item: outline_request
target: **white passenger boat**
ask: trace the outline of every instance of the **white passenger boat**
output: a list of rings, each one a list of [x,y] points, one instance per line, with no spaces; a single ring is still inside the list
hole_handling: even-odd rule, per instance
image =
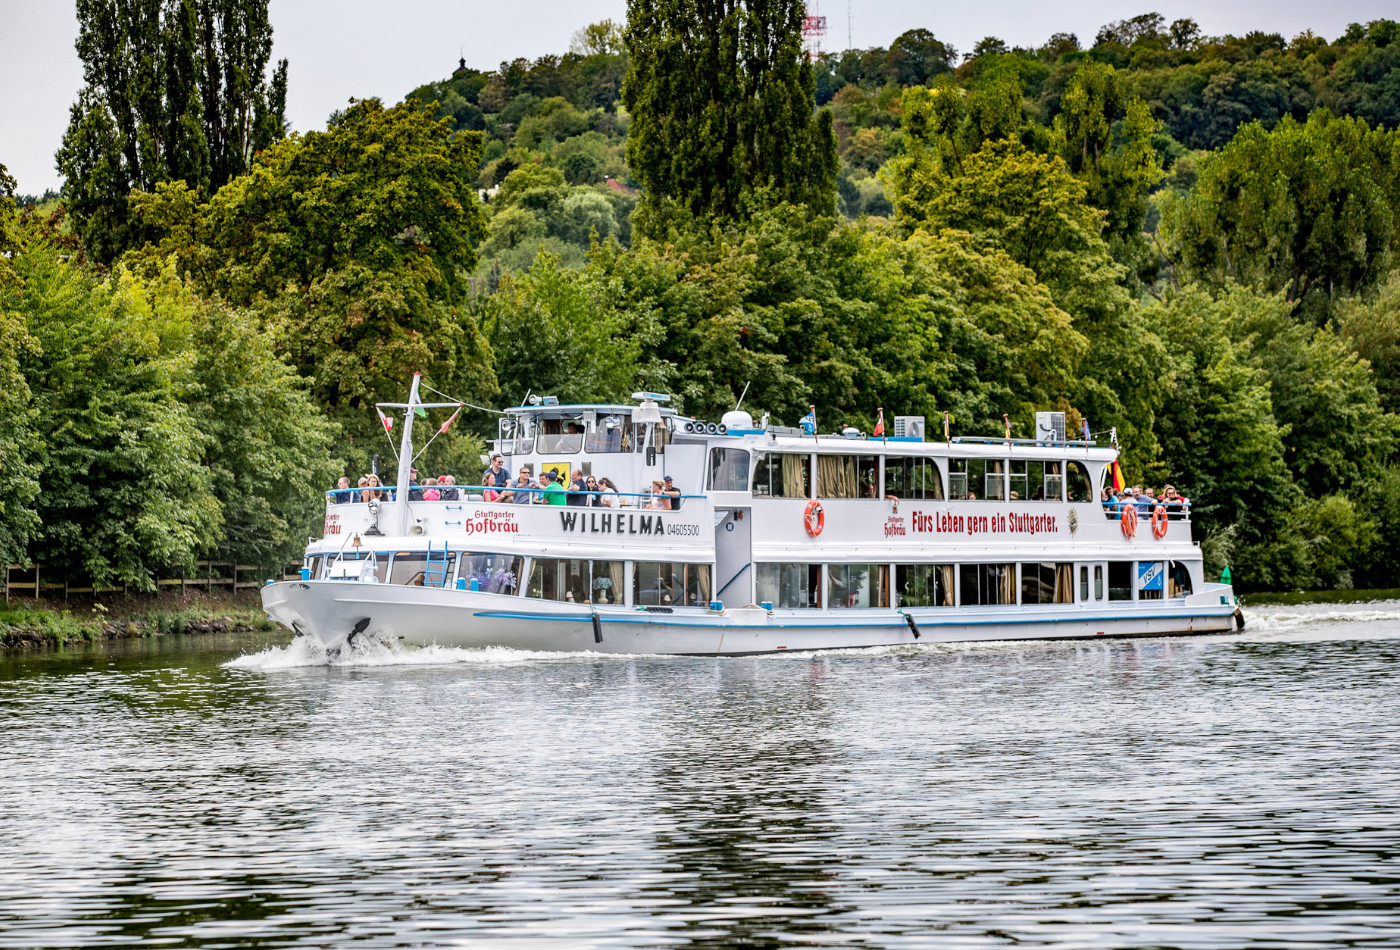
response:
[[[1049,413],[1037,417],[1044,439],[924,439],[920,418],[896,419],[893,438],[819,434],[770,426],[736,409],[719,424],[682,417],[655,394],[639,393],[633,405],[564,405],[539,396],[504,413],[495,445],[509,473],[578,470],[616,483],[619,493],[588,494],[531,492],[536,503],[488,501],[480,487],[459,486],[460,498],[429,500],[410,482],[415,409],[459,409],[459,403],[421,403],[416,375],[407,404],[380,405],[402,422],[397,485],[378,503],[328,496],[324,535],[308,545],[300,580],[269,583],[261,593],[270,618],[334,651],[356,638],[413,644],[641,654],[727,655],[960,641],[1148,636],[1221,632],[1242,621],[1231,586],[1207,581],[1187,509],[1115,516],[1097,502],[1117,447],[1068,439]],[[649,487],[671,475],[679,497],[656,498]]]

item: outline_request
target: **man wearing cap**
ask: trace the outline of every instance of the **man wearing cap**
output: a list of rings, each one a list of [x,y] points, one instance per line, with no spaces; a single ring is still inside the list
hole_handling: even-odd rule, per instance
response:
[[[503,456],[499,453],[494,453],[491,458],[490,467],[483,472],[483,484],[498,490],[502,490],[508,488],[510,484],[510,476],[503,466]]]
[[[566,505],[566,492],[558,477],[557,473],[552,470],[548,470],[543,474],[546,482],[544,489],[544,503],[552,505]]]
[[[410,469],[409,496],[410,501],[424,501],[423,489],[418,484],[418,471],[415,467]]]
[[[668,496],[668,502],[670,510],[676,510],[680,508],[680,500],[681,492],[679,488],[674,485],[673,477],[667,474],[664,478],[664,494]]]

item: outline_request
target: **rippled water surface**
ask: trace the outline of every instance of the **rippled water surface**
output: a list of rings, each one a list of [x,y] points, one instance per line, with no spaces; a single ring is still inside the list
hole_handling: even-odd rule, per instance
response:
[[[279,639],[153,641],[57,654],[0,657],[0,946],[784,947],[1231,947],[1400,946],[1400,603],[1256,608],[1244,636],[1057,644],[1005,644],[716,660],[439,650],[370,653],[330,665]]]

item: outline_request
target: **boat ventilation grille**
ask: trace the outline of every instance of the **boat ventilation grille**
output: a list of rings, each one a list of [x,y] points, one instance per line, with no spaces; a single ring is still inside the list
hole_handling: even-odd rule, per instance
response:
[[[644,608],[646,612],[665,613],[674,613],[673,608],[661,606],[648,606]]]

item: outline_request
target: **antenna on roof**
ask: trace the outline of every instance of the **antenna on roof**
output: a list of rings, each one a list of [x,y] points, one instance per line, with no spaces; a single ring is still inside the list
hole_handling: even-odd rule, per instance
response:
[[[735,409],[738,410],[741,406],[743,401],[746,396],[747,391],[751,384],[751,380],[745,383],[746,384],[736,405]]]

